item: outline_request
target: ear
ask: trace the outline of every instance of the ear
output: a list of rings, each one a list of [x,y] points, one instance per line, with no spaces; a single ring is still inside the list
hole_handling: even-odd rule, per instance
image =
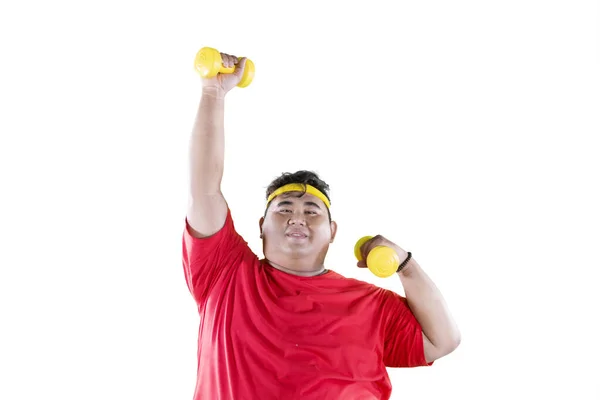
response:
[[[337,223],[334,221],[333,220],[330,224],[331,234],[331,238],[330,243],[333,243],[334,240],[337,232]]]
[[[260,236],[262,239],[262,226],[264,222],[264,217],[262,217],[259,220],[259,224]]]

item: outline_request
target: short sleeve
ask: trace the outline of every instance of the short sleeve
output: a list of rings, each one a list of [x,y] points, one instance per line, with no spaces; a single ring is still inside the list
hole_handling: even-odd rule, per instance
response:
[[[383,314],[384,364],[388,367],[415,367],[432,365],[432,363],[427,363],[424,352],[422,328],[411,311],[405,298],[394,292],[389,290],[384,290],[384,298],[382,306]]]
[[[191,233],[189,222],[186,217],[182,241],[182,259],[186,283],[195,300],[199,304],[203,303],[210,292],[220,279],[226,279],[241,264],[244,257],[253,255],[247,243],[238,233],[235,228],[230,210],[228,208],[226,219],[222,228],[214,234],[208,237],[202,238],[193,237]]]

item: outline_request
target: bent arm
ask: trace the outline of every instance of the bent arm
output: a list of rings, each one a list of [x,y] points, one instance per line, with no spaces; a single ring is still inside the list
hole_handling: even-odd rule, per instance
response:
[[[203,90],[192,132],[189,146],[190,174],[190,183],[187,218],[193,235],[197,237],[208,237],[217,232],[224,224],[227,214],[227,204],[221,190],[221,184],[224,167],[224,93],[216,88],[210,87]]]
[[[413,258],[398,274],[401,280],[409,307],[422,328],[424,345],[425,357],[428,363],[447,355],[457,348],[461,339],[459,330],[453,318],[441,293],[434,283]]]

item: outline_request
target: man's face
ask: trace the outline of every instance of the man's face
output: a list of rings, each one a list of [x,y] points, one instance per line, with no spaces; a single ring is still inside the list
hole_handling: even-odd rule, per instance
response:
[[[264,239],[264,250],[266,258],[275,258],[279,259],[288,257],[295,259],[306,257],[324,258],[329,245],[333,241],[336,231],[336,222],[330,222],[327,207],[319,198],[307,193],[300,197],[301,192],[286,192],[273,199],[268,208],[265,217],[260,220],[261,232]]]

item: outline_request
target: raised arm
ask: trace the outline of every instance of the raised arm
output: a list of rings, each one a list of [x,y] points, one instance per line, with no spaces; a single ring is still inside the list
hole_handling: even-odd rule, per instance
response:
[[[460,331],[441,293],[435,284],[414,259],[410,258],[408,262],[397,274],[400,278],[403,286],[409,308],[421,327],[425,360],[428,364],[452,352],[459,346],[461,339]],[[358,262],[357,266],[363,268],[367,267],[365,260],[372,249],[379,245],[391,247],[395,250],[401,261],[408,260],[408,252],[379,234],[371,239],[361,246],[362,260]]]
[[[215,78],[203,79],[202,95],[193,128],[189,145],[190,185],[187,218],[192,234],[197,237],[205,237],[213,235],[224,225],[227,213],[227,204],[221,190],[221,184],[224,167],[224,106],[226,94],[240,82],[247,59],[241,58],[238,63],[238,57],[222,53],[223,64],[227,67],[236,66],[235,72],[230,74],[218,74]]]

